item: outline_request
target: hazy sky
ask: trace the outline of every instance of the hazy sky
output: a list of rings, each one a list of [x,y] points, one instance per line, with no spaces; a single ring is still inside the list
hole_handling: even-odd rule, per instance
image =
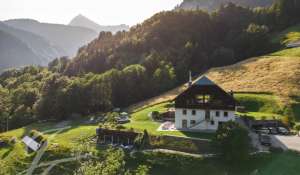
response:
[[[89,18],[102,25],[113,24],[124,24],[133,25],[141,22],[145,19],[150,17],[157,12],[165,10],[171,10],[183,0],[1,0],[0,5],[0,20],[4,20],[16,18],[30,18],[45,22],[67,24],[75,15],[81,14]]]

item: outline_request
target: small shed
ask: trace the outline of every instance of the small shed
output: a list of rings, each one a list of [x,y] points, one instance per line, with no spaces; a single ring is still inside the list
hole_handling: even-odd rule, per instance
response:
[[[129,145],[133,145],[135,140],[139,133],[136,133],[132,131],[124,131],[107,129],[101,128],[97,128],[96,133],[98,138],[97,141],[98,144],[116,144]]]

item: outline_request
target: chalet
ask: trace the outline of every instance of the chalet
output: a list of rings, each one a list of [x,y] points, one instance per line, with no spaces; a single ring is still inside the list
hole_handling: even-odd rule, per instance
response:
[[[206,76],[202,76],[201,78],[194,83],[189,82],[189,88],[175,98],[175,125],[176,129],[181,130],[200,130],[213,131],[217,130],[218,126],[225,122],[232,120],[233,122],[235,119],[235,112],[236,102],[232,94],[226,92],[216,84],[210,80]]]

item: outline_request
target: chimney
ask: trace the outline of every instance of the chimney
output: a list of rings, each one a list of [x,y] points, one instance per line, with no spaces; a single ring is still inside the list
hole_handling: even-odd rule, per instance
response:
[[[188,87],[191,87],[192,85],[192,73],[193,72],[189,71],[189,78]]]

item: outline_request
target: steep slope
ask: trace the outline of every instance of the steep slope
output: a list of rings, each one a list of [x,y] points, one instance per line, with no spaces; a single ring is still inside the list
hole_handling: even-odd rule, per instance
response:
[[[36,65],[40,63],[40,61],[39,57],[35,55],[29,47],[23,42],[17,38],[10,34],[2,31],[0,29],[0,72],[6,69],[14,67],[18,67],[28,65]]]
[[[42,37],[33,33],[22,30],[9,26],[2,22],[0,22],[0,30],[10,34],[23,41],[39,58],[39,64],[42,65],[47,65],[52,59],[65,55],[65,54],[61,48],[57,46],[50,43],[49,41]]]
[[[14,19],[16,20],[11,20],[5,21],[5,23],[16,28],[24,30],[41,36],[47,39],[47,40],[63,49],[66,54],[66,56],[74,56],[79,48],[92,40],[98,36],[97,32],[93,31],[93,30],[81,27],[76,27],[64,25],[57,24],[41,23],[37,21],[28,19]]]
[[[244,7],[264,7],[272,5],[272,3],[276,0],[185,0],[175,9],[196,9],[198,8],[206,10],[211,11],[215,10],[221,6],[219,5],[225,4],[231,2]]]
[[[288,44],[300,41],[300,24],[299,24],[297,25],[296,25],[292,27],[288,28],[285,30],[281,32],[274,37],[272,41],[274,43],[278,43],[284,45],[288,45]]]
[[[300,84],[300,57],[276,57],[266,56],[264,57],[253,58],[239,63],[234,65],[225,67],[212,69],[207,73],[209,77],[226,89],[229,90],[251,92],[271,92],[280,96],[286,98],[293,96],[300,96],[300,89],[299,91]]]
[[[273,56],[283,56],[296,57],[300,57],[300,24],[293,26],[275,35],[274,36],[272,40],[273,43],[276,44],[281,45],[283,49],[271,54]],[[291,46],[295,47],[293,48]]]
[[[230,66],[211,69],[205,73],[209,78],[228,91],[232,90],[236,92],[251,94],[259,94],[256,96],[260,97],[265,94],[273,94],[277,98],[279,103],[283,106],[282,113],[293,117],[300,120],[300,81],[300,57],[290,57],[268,56],[263,56],[261,57],[252,58]],[[187,83],[181,86],[165,93],[161,95],[130,106],[128,110],[134,110],[141,107],[155,104],[174,99],[179,94],[187,88]],[[246,95],[242,95],[243,98]]]
[[[129,30],[129,26],[124,24],[118,25],[114,25],[108,26],[100,25],[91,20],[86,17],[82,15],[77,15],[79,16],[74,17],[69,24],[71,26],[76,26],[88,28],[92,29],[97,32],[105,31],[109,31],[113,33],[117,33],[115,32],[126,30],[126,31]]]

